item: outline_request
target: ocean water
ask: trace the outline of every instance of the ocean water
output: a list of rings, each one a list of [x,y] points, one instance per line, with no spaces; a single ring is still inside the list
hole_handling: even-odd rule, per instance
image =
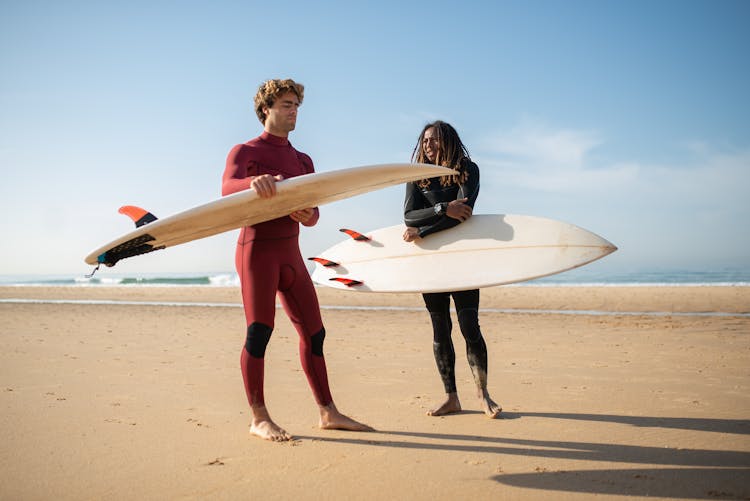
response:
[[[750,268],[739,268],[708,270],[655,270],[603,271],[599,269],[586,267],[513,285],[512,286],[680,286],[750,286]],[[83,275],[0,275],[0,285],[11,286],[79,286],[83,287],[108,286],[239,286],[239,277],[233,272],[181,274],[167,273],[162,274],[122,275],[100,271],[93,278],[87,278]]]

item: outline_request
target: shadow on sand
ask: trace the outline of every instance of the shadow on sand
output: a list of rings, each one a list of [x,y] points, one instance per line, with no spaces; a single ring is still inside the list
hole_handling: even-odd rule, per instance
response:
[[[490,478],[507,486],[554,491],[691,499],[750,499],[750,451],[671,448],[588,442],[541,440],[465,435],[380,430],[372,434],[356,435],[357,438],[297,437],[323,441],[358,445],[456,452],[472,452],[490,454],[585,461],[596,461],[608,465],[614,464],[650,465],[644,468],[550,471],[540,467],[534,472],[518,474],[499,474]],[[750,433],[750,420],[701,419],[558,413],[504,413],[504,419],[521,419],[530,417],[553,419],[569,419],[618,423],[641,427],[668,428],[746,435]]]

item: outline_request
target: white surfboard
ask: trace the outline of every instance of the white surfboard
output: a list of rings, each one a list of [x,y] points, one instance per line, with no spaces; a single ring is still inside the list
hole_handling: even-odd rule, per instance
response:
[[[446,168],[425,164],[395,163],[357,167],[339,170],[309,174],[288,179],[277,183],[277,194],[270,198],[261,198],[251,189],[235,193],[159,220],[142,209],[134,207],[122,207],[121,212],[130,214],[138,228],[94,250],[84,260],[91,265],[104,264],[111,267],[121,259],[146,253],[284,216],[301,209],[318,206],[389,186],[425,178],[445,175],[454,171]],[[143,212],[137,217],[132,215],[133,210]]]
[[[406,228],[403,224],[380,229],[364,235],[369,241],[349,239],[328,249],[315,258],[316,264],[312,276],[316,283],[342,289],[365,292],[438,292],[466,290],[524,281],[558,273],[584,265],[614,252],[617,248],[607,240],[574,225],[545,218],[520,215],[476,215],[453,228],[436,233],[409,243],[401,238]]]

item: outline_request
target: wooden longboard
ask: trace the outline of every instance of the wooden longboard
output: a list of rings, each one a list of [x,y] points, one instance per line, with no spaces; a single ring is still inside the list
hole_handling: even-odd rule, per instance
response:
[[[333,171],[309,174],[278,182],[276,196],[269,198],[261,198],[251,189],[232,194],[159,220],[148,212],[134,207],[124,207],[121,212],[128,213],[136,222],[137,228],[92,251],[85,259],[86,264],[114,266],[119,260],[211,236],[224,232],[285,216],[297,210],[318,206],[382,188],[419,179],[446,175],[452,173],[451,169],[425,164],[396,163],[357,167]]]

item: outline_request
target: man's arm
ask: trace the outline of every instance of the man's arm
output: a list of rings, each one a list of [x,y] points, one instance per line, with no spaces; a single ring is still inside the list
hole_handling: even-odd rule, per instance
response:
[[[470,217],[479,192],[479,168],[472,162],[465,167],[468,169],[468,178],[467,182],[459,187],[457,196],[457,200],[450,202],[447,206],[443,208],[441,215],[433,217],[432,220],[424,219],[428,223],[418,226],[407,223],[407,226],[416,226],[418,229],[418,236],[422,237],[454,227]],[[460,205],[468,206],[468,210]],[[431,210],[435,212],[434,208],[424,209]],[[454,217],[458,214],[459,218]],[[458,207],[449,207],[453,205]]]
[[[290,214],[289,217],[293,220],[305,226],[309,227],[313,226],[318,223],[319,217],[319,210],[316,206],[315,208],[308,208],[296,211]]]

